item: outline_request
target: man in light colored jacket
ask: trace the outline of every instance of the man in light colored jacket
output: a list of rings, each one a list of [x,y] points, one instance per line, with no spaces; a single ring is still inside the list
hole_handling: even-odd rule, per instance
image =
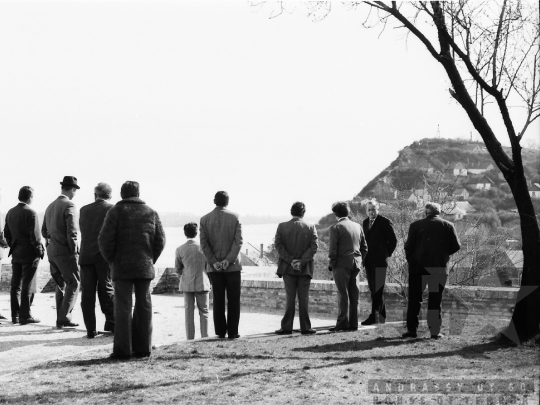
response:
[[[193,340],[195,335],[194,314],[194,305],[196,300],[200,318],[200,331],[203,338],[208,336],[207,327],[208,323],[209,301],[210,282],[207,273],[207,269],[206,260],[197,240],[195,239],[198,233],[198,225],[192,222],[184,225],[184,233],[188,241],[176,249],[175,266],[176,270],[181,277],[180,288],[184,296],[186,336],[188,340]]]
[[[50,272],[56,284],[56,297],[57,319],[56,324],[57,328],[72,327],[78,327],[77,323],[72,322],[72,311],[75,306],[79,290],[80,280],[80,274],[78,265],[79,249],[78,244],[77,211],[75,205],[72,201],[78,189],[77,178],[72,176],[65,176],[61,184],[61,195],[47,207],[41,231],[43,236],[47,242],[47,254],[50,265]]]
[[[241,271],[240,252],[242,245],[242,235],[241,226],[237,214],[230,211],[226,208],[229,201],[228,193],[224,191],[218,191],[215,196],[214,201],[216,208],[208,214],[202,217],[200,221],[200,241],[202,250],[209,265],[208,274],[212,283],[213,293],[213,312],[215,331],[220,338],[224,338],[227,333],[230,340],[239,338],[238,329],[240,314]],[[227,296],[227,318],[225,314],[225,296]]]

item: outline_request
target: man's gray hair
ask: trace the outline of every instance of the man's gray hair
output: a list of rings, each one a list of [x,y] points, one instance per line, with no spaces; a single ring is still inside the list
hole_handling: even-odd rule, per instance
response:
[[[371,199],[367,201],[366,205],[372,205],[376,207],[378,210],[380,207],[380,206],[378,202],[374,199]]]
[[[100,182],[94,189],[95,194],[98,198],[107,199],[107,200],[111,198],[112,196],[112,188],[106,183]]]
[[[436,214],[440,214],[441,212],[441,205],[437,203],[433,202],[428,202],[425,207],[425,209],[429,212],[427,213]]]

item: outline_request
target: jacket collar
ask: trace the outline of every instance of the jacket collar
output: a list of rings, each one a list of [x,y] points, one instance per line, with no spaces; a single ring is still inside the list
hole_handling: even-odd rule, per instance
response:
[[[137,197],[128,197],[130,198],[126,198],[118,202],[117,204],[145,204],[145,202],[139,198]]]

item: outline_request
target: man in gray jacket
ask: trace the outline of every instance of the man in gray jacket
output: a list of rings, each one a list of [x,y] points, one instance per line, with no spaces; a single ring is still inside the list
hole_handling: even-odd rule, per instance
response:
[[[208,272],[213,288],[213,315],[216,334],[223,339],[227,333],[230,340],[239,338],[238,329],[240,314],[240,303],[241,281],[240,272],[242,268],[239,257],[242,241],[241,225],[238,219],[238,215],[228,210],[229,194],[224,191],[218,191],[215,196],[214,201],[216,208],[211,212],[200,219],[200,242],[201,248],[210,267]],[[227,295],[227,318],[225,314],[225,295]]]
[[[79,248],[78,243],[77,212],[75,205],[72,201],[78,189],[77,178],[72,176],[65,176],[61,184],[61,195],[47,207],[42,227],[42,235],[47,242],[47,253],[50,264],[51,275],[56,283],[56,300],[57,316],[56,327],[61,328],[79,326],[72,321],[72,311],[75,305],[79,290],[80,278],[78,263]]]
[[[308,311],[310,282],[313,276],[314,267],[313,258],[318,248],[318,236],[314,225],[305,223],[302,219],[305,213],[305,205],[301,202],[295,202],[291,208],[292,219],[287,222],[279,223],[275,237],[275,247],[279,254],[279,261],[277,273],[284,281],[286,293],[286,308],[284,316],[281,322],[281,328],[274,333],[280,335],[291,334],[294,320],[296,295],[298,295],[300,325],[302,334],[307,335],[317,333],[311,327]]]

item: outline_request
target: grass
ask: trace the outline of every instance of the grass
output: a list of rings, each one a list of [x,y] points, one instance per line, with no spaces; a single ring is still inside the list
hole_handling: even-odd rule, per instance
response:
[[[212,340],[178,344],[159,348],[154,351],[151,358],[121,362],[108,360],[106,352],[89,352],[78,357],[50,362],[16,374],[3,382],[0,403],[21,404],[134,404],[189,403],[204,404],[242,403],[280,404],[313,403],[344,404],[374,400],[367,395],[368,380],[380,378],[391,379],[423,378],[444,379],[538,378],[540,374],[538,365],[539,347],[533,344],[516,347],[505,344],[491,336],[477,335],[478,327],[466,327],[463,334],[436,341],[424,338],[404,341],[399,338],[401,331],[387,325],[381,328],[365,331],[261,340]]]

